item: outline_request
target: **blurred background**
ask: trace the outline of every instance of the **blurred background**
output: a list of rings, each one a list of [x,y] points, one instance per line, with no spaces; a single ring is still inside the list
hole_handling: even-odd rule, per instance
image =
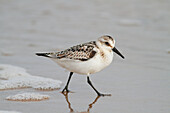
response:
[[[125,57],[125,61],[116,55],[112,64],[106,69],[99,73],[97,73],[92,76],[92,80],[98,89],[104,92],[112,93],[112,97],[106,98],[102,98],[92,109],[91,113],[108,113],[112,112],[121,113],[123,112],[130,113],[134,112],[139,113],[170,113],[170,83],[170,12],[170,0],[84,0],[0,0],[0,64],[10,64],[26,68],[31,75],[37,75],[61,80],[64,84],[67,79],[68,72],[61,68],[56,64],[50,60],[45,58],[35,56],[35,52],[57,51],[62,50],[74,45],[94,40],[101,36],[106,34],[114,37],[116,41],[116,46]],[[51,113],[59,112],[63,113],[68,112],[67,105],[62,95],[54,91],[55,92],[48,92],[53,96],[50,101],[41,103],[40,106],[46,106],[48,102],[48,108],[39,110],[36,104],[24,104],[18,103],[11,107],[14,103],[4,101],[1,97],[0,109],[5,109],[18,110],[24,113],[29,113],[29,109],[25,108],[29,106],[32,110],[32,113],[46,113],[47,111]],[[86,83],[86,76],[75,76],[72,81],[70,88],[77,93],[71,94],[73,107],[79,111],[85,110],[89,103],[95,98],[95,94]],[[0,92],[0,95],[5,95],[11,93],[11,91]]]

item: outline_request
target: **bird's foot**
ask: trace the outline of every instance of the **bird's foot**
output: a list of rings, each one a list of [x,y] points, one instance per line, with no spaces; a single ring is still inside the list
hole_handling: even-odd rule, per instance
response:
[[[111,96],[111,94],[106,94],[98,93],[97,92],[98,96],[104,96],[102,97],[107,96]]]
[[[68,93],[71,91],[67,89],[69,88],[65,87],[62,91],[62,93],[66,93],[64,92]]]

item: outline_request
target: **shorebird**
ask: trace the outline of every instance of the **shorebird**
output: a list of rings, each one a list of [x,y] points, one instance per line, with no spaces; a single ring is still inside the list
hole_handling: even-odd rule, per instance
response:
[[[113,52],[117,53],[118,55],[124,59],[124,56],[116,49],[115,44],[115,39],[108,35],[104,35],[104,36],[99,37],[97,41],[92,41],[87,43],[81,44],[71,47],[68,49],[62,51],[56,52],[40,53],[36,53],[36,55],[41,56],[48,57],[52,59],[54,61],[60,66],[64,68],[70,72],[68,80],[63,90],[62,89],[62,93],[67,92],[69,92],[68,87],[70,81],[73,74],[74,73],[82,74],[83,75],[87,75],[87,82],[94,90],[97,94],[99,96],[110,96],[110,94],[103,94],[98,91],[93,85],[89,77],[89,75],[93,74],[102,70],[108,66],[112,62],[113,58],[114,57]]]

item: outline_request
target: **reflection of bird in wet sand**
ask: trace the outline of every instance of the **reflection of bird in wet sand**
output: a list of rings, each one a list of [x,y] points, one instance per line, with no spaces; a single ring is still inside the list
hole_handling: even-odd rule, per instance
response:
[[[74,113],[74,111],[74,110],[71,106],[71,104],[69,100],[68,95],[69,93],[67,91],[66,93],[62,93],[65,97],[66,101],[68,104],[69,110],[70,108],[70,113]],[[79,112],[75,112],[76,113],[90,113],[90,110],[100,97],[101,96],[97,96],[93,102],[89,104],[89,106],[87,110],[88,111]]]
[[[44,53],[36,53],[36,55],[41,56],[49,57],[50,58],[56,62],[62,67],[65,68],[70,71],[70,73],[69,78],[65,87],[62,92],[67,91],[65,92],[69,92],[68,87],[70,80],[73,74],[73,73],[84,74],[82,75],[87,75],[87,81],[89,85],[93,88],[98,95],[99,96],[110,96],[110,94],[103,94],[96,90],[91,81],[90,80],[89,75],[100,71],[104,69],[106,67],[112,62],[113,56],[113,52],[117,53],[119,55],[123,58],[125,57],[115,48],[115,40],[110,36],[106,35],[101,37],[96,41],[93,41],[75,46],[72,47],[63,51],[58,52]]]

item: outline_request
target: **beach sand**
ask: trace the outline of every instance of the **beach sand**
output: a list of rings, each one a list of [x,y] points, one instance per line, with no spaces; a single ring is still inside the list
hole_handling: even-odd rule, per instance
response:
[[[0,64],[8,64],[25,68],[31,75],[36,76],[45,77],[57,80],[61,80],[63,83],[61,89],[50,91],[41,91],[31,88],[0,91],[0,111],[17,111],[23,113],[67,113],[71,111],[77,112],[104,113],[170,113],[170,56],[169,52],[170,48],[170,18],[169,7],[170,1],[166,0],[118,0],[88,0],[84,1],[72,0],[60,0],[62,1],[52,0],[49,1],[45,0],[19,0],[15,1],[7,0],[0,0]],[[97,98],[95,93],[86,81],[86,76],[82,75],[74,74],[68,89],[74,92],[65,96],[60,93],[67,80],[69,72],[65,70],[49,59],[36,56],[35,53],[38,52],[55,51],[62,50],[74,45],[94,40],[105,34],[109,34],[115,38],[117,49],[125,56],[124,60],[115,54],[114,60],[112,64],[101,72],[91,75],[91,79],[95,87],[100,91],[104,93],[111,93],[112,97],[103,97]],[[51,96],[49,100],[33,102],[23,102],[9,101],[5,99],[8,96],[25,92],[33,92]]]

